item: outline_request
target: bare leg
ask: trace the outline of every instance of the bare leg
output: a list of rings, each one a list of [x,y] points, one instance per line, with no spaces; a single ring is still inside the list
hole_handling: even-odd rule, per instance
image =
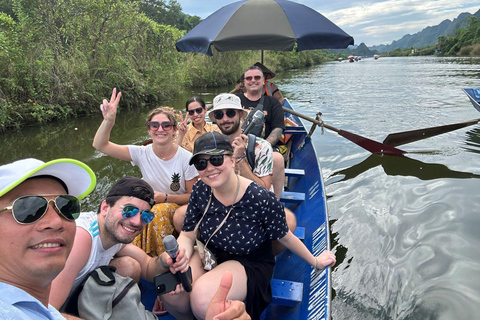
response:
[[[285,177],[284,158],[282,154],[278,152],[273,152],[273,167],[272,182],[274,190],[275,196],[276,194],[277,199],[280,199],[282,191],[283,191],[285,182]]]
[[[247,292],[247,278],[245,269],[238,261],[230,260],[221,264],[214,269],[206,273],[198,279],[194,285],[190,296],[192,309],[195,316],[198,320],[202,320],[205,319],[207,309],[212,299],[220,284],[221,279],[225,271],[231,272],[233,276],[233,284],[227,296],[227,300],[234,300],[245,301]]]
[[[141,277],[141,267],[138,261],[131,257],[127,256],[117,257],[110,261],[109,265],[116,267],[116,273],[122,276],[126,277],[130,277],[138,283]]]
[[[179,233],[180,233],[182,228],[186,212],[187,208],[187,205],[183,205],[175,210],[173,217],[173,222],[175,230]]]
[[[296,218],[293,212],[289,209],[285,207],[284,208],[284,212],[285,210],[287,224],[289,229],[292,233],[295,231],[297,224]],[[274,255],[276,255],[283,251],[285,247],[277,241],[273,241],[272,243],[273,251]]]

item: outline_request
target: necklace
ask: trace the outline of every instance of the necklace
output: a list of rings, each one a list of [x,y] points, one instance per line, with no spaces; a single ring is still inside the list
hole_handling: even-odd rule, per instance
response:
[[[175,151],[174,148],[171,148],[171,149],[165,152],[161,152],[158,150],[154,150],[155,155],[162,160],[168,160],[172,158],[171,154],[172,154],[173,151]]]

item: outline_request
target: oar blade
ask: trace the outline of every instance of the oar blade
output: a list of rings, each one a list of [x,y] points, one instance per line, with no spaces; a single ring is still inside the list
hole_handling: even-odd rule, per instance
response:
[[[379,154],[391,155],[396,156],[403,156],[406,152],[402,150],[395,148],[395,147],[380,143],[362,136],[360,136],[350,132],[342,130],[338,130],[338,134],[353,142],[363,148],[372,153]]]
[[[428,138],[445,133],[469,126],[478,123],[480,119],[471,120],[453,124],[434,127],[415,130],[389,134],[383,142],[385,144],[393,147],[417,141]]]

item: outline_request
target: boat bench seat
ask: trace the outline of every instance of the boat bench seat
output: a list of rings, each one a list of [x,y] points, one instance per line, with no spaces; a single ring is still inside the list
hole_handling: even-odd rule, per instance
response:
[[[296,192],[284,191],[283,191],[280,198],[280,202],[289,203],[294,203],[298,204],[303,202],[304,200],[305,202],[305,193]]]
[[[299,169],[285,168],[285,175],[289,177],[301,177],[305,175],[305,171],[303,169]]]
[[[271,303],[290,307],[294,307],[303,300],[303,283],[276,279],[271,279],[272,295],[272,299]]]
[[[283,132],[284,135],[289,134],[306,134],[307,132],[303,126],[286,126],[286,127]]]

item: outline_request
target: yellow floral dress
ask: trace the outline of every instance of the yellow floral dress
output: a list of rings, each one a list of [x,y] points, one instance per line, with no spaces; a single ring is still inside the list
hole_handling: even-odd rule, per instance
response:
[[[173,203],[160,203],[153,206],[151,210],[155,215],[153,221],[147,225],[141,233],[134,239],[133,244],[139,247],[151,256],[157,256],[165,251],[162,239],[166,236],[172,234],[174,230],[173,221],[173,215],[176,209],[180,207],[180,205]]]

